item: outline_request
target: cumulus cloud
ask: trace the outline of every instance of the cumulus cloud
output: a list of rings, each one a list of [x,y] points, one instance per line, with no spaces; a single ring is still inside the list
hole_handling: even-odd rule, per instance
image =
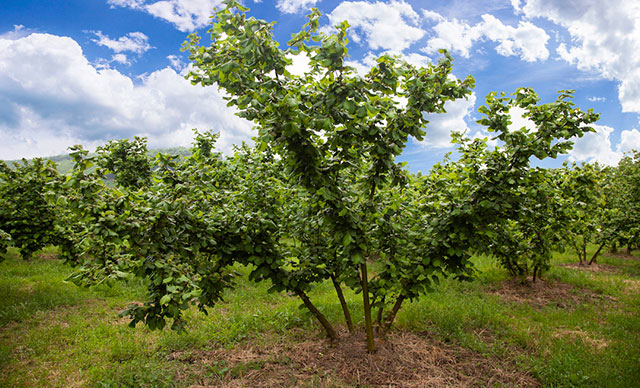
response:
[[[116,53],[120,53],[129,51],[141,55],[153,47],[148,42],[148,38],[143,32],[131,32],[126,35],[116,39],[113,39],[99,31],[90,31],[97,37],[91,40],[97,44],[108,48],[112,50]]]
[[[621,132],[621,138],[620,143],[618,147],[618,150],[624,153],[635,151],[640,151],[640,132],[636,128],[631,130],[625,130]]]
[[[302,76],[311,70],[310,63],[310,58],[304,52],[300,52],[298,55],[289,54],[287,56],[288,59],[292,60],[292,63],[286,68],[290,73],[297,76]]]
[[[433,36],[427,42],[425,51],[431,54],[442,48],[450,50],[468,58],[472,47],[477,41],[491,41],[497,43],[495,49],[498,54],[505,56],[519,56],[522,60],[530,62],[547,59],[549,55],[546,44],[550,36],[542,29],[527,21],[520,21],[517,27],[506,25],[492,15],[486,14],[482,15],[482,21],[473,26],[456,19],[448,19],[432,11],[422,11],[425,18],[436,23],[433,27]]]
[[[573,149],[569,152],[569,159],[571,160],[591,162],[595,161],[607,165],[616,165],[622,156],[622,152],[613,150],[610,137],[614,130],[613,128],[603,125],[590,125],[597,131],[585,134],[582,138],[573,138],[574,145]]]
[[[32,34],[17,40],[0,39],[0,109],[0,159],[40,156],[63,153],[69,145],[80,143],[91,147],[109,140],[137,135],[147,136],[152,147],[164,146],[189,145],[192,128],[218,131],[222,134],[218,144],[223,151],[230,152],[231,146],[251,137],[251,123],[234,115],[215,88],[204,88],[192,85],[174,70],[168,67],[148,74],[137,82],[113,69],[100,69],[89,63],[78,44],[70,38],[44,34]]]
[[[311,8],[319,1],[317,0],[278,0],[276,4],[277,9],[284,13],[293,14],[303,11],[309,10]]]
[[[473,111],[476,100],[476,96],[474,92],[468,99],[461,99],[445,102],[446,113],[440,114],[430,114],[425,116],[429,121],[425,129],[427,133],[426,137],[421,143],[425,146],[436,148],[447,148],[452,146],[451,141],[451,134],[453,131],[462,132],[469,132],[468,126],[465,120]]]
[[[351,27],[349,34],[350,39],[358,43],[366,43],[370,49],[375,50],[381,49],[397,53],[402,52],[423,37],[425,33],[419,26],[419,16],[410,5],[402,1],[392,1],[388,3],[378,2],[371,3],[362,1],[344,1],[327,15],[333,26],[347,20]]]
[[[107,0],[112,7],[124,7],[148,13],[158,18],[165,20],[172,24],[179,30],[183,32],[189,32],[203,27],[207,25],[213,12],[213,8],[222,5],[222,0],[163,0],[159,1],[139,0]]]
[[[523,117],[526,112],[526,110],[518,106],[514,106],[509,109],[509,113],[511,117],[511,124],[507,126],[509,130],[513,132],[519,130],[524,127],[530,132],[537,131],[536,125],[533,121],[526,117]]]
[[[512,0],[512,4],[516,11],[528,18],[545,18],[565,28],[571,37],[571,42],[559,44],[558,53],[561,58],[583,70],[596,71],[606,78],[619,81],[619,98],[624,112],[640,113],[640,5],[639,1],[619,0],[602,1],[598,0],[567,1],[563,0]]]

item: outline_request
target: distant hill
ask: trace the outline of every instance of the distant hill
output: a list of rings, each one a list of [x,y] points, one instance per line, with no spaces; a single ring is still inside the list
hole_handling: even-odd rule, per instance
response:
[[[60,174],[64,175],[68,173],[72,170],[73,166],[73,162],[71,158],[68,154],[59,155],[42,158],[56,163],[56,166]],[[191,155],[191,151],[185,147],[173,147],[171,148],[160,148],[150,149],[147,153],[154,158],[157,153],[167,154],[171,154],[178,155],[184,157]],[[14,161],[4,161],[10,166],[12,166]],[[20,162],[19,160],[15,160],[15,162]]]

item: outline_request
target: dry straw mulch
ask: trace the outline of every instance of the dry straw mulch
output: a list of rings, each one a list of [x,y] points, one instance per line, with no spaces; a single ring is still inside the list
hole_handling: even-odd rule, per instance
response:
[[[353,335],[343,332],[339,341],[334,344],[320,338],[304,338],[310,334],[301,333],[303,337],[294,342],[279,342],[267,345],[260,345],[252,341],[241,344],[232,349],[218,349],[200,354],[192,363],[200,363],[206,370],[208,365],[227,365],[228,370],[224,375],[209,377],[192,388],[215,387],[370,387],[483,387],[492,386],[515,387],[538,387],[539,383],[528,373],[518,370],[512,360],[502,360],[485,356],[459,346],[446,344],[424,333],[394,332],[377,342],[377,352],[372,355],[367,354],[364,343],[364,334],[360,333]]]
[[[572,285],[558,281],[539,279],[534,283],[530,277],[526,283],[522,283],[520,279],[514,278],[505,281],[490,287],[489,291],[494,294],[498,295],[508,302],[513,302],[521,304],[527,304],[535,308],[552,307],[571,310],[582,304],[589,303],[596,301],[601,302],[607,302],[616,301],[612,296],[598,294],[590,290],[576,287]]]

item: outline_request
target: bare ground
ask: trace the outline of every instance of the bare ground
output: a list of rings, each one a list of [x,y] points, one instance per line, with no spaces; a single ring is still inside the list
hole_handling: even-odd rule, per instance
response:
[[[597,301],[614,301],[615,298],[605,295],[597,294],[590,290],[575,287],[569,284],[557,281],[542,279],[537,279],[534,284],[531,278],[527,279],[527,283],[522,283],[519,279],[513,278],[495,285],[489,289],[491,293],[499,295],[506,301],[524,304],[528,304],[533,307],[539,308],[548,307],[554,307],[564,309],[572,309],[582,304]]]
[[[619,273],[621,272],[619,268],[615,266],[606,264],[602,264],[594,263],[590,265],[582,265],[578,263],[569,263],[565,264],[559,264],[556,266],[575,269],[593,272],[612,273]]]
[[[620,251],[620,252],[613,253],[609,252],[604,254],[605,256],[618,258],[623,259],[640,261],[640,257],[639,257],[625,253],[627,252]]]
[[[343,331],[340,340],[335,344],[303,332],[299,341],[282,341],[267,345],[249,341],[230,349],[217,349],[197,355],[189,354],[190,362],[200,365],[202,369],[211,371],[208,377],[191,388],[218,387],[342,387],[346,386],[365,387],[480,387],[493,386],[520,387],[538,387],[539,383],[529,374],[518,370],[513,361],[496,359],[453,345],[446,344],[425,334],[406,332],[394,332],[377,342],[377,352],[373,355],[367,354],[364,343],[364,333],[350,335]],[[185,354],[175,353],[169,357],[181,359]]]

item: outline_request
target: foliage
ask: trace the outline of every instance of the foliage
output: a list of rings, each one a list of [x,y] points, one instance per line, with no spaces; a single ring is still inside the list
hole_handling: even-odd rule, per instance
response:
[[[7,250],[10,245],[12,240],[10,235],[2,230],[0,228],[0,262],[4,259],[4,255],[3,254],[7,252]]]
[[[443,277],[467,278],[472,274],[471,250],[500,255],[503,244],[519,255],[529,249],[534,275],[546,266],[557,228],[547,225],[557,210],[554,201],[548,201],[554,185],[543,171],[530,168],[529,158],[555,157],[571,148],[570,137],[581,136],[598,116],[573,107],[570,92],[562,92],[555,102],[542,105],[532,89],[518,89],[512,97],[490,93],[479,123],[495,134],[501,146],[490,150],[485,141],[455,136],[461,157],[456,163],[448,159],[427,176],[412,176],[395,161],[410,137],[421,140],[428,125],[425,113],[444,113],[446,103],[470,94],[474,79],[458,80],[451,76],[452,59],[445,51],[439,62],[419,69],[394,56],[382,56],[365,77],[346,65],[346,23],[338,24],[336,36],[318,32],[319,13],[314,10],[302,32],[294,35],[286,50],[279,49],[271,31],[273,24],[246,17],[244,7],[227,0],[228,7],[217,12],[210,31],[213,42],[209,47],[199,46],[199,36],[192,34],[185,46],[196,66],[187,77],[204,86],[216,84],[225,90],[230,104],[259,128],[255,149],[242,145],[230,159],[213,152],[216,134],[197,132],[191,156],[183,159],[160,153],[153,162],[147,158],[145,139],[121,140],[107,144],[93,157],[80,147],[73,148],[74,171],[63,187],[67,194],[65,259],[78,267],[70,280],[86,285],[138,277],[146,280],[148,301],[130,306],[125,315],[152,328],[163,328],[168,318],[177,331],[184,331],[183,311],[195,304],[204,312],[222,299],[225,290],[234,286],[236,264],[249,266],[251,281],[270,281],[272,291],[294,293],[317,318],[331,339],[338,339],[334,327],[308,296],[316,285],[331,279],[350,331],[354,329],[342,286],[361,294],[369,352],[374,352],[372,309],[377,308],[377,325],[386,331],[406,299],[413,300],[435,289]],[[510,129],[510,108],[521,108],[537,129]],[[297,76],[287,70],[292,55],[306,55],[311,63],[305,75]],[[115,173],[115,185],[105,185],[106,176]]]
[[[621,159],[616,168],[611,170],[610,183],[608,190],[608,198],[613,209],[607,226],[610,233],[616,241],[627,247],[627,252],[630,253],[632,246],[640,244],[640,152],[634,151],[631,155],[627,155]]]
[[[47,201],[45,197],[47,189],[63,179],[58,173],[53,162],[37,158],[30,161],[23,159],[20,163],[14,162],[13,168],[0,161],[0,232],[0,252],[4,252],[10,243],[17,248],[24,259],[28,259],[37,251],[48,245],[58,245],[61,239],[57,229],[58,209]]]
[[[496,133],[494,140],[499,140],[501,144],[491,150],[483,139],[470,140],[459,134],[453,138],[459,145],[460,158],[456,162],[448,159],[434,167],[431,175],[426,180],[424,194],[432,198],[421,212],[428,215],[430,223],[425,233],[434,236],[434,247],[440,247],[434,258],[466,257],[473,250],[495,256],[513,276],[526,276],[532,270],[534,277],[547,268],[552,248],[558,246],[559,234],[564,226],[557,183],[544,169],[530,168],[530,158],[542,159],[566,152],[572,145],[570,139],[592,129],[586,126],[597,119],[597,115],[577,109],[570,100],[571,92],[562,91],[555,102],[540,105],[538,95],[529,88],[521,88],[510,97],[493,93],[487,95],[487,104],[478,110],[486,116],[477,123],[487,126],[488,131]],[[532,121],[535,128],[511,128],[510,110],[516,107],[522,109],[525,117]]]
[[[97,148],[97,152],[99,156],[97,159],[99,166],[105,169],[106,171],[114,174],[116,183],[121,186],[126,187],[138,188],[146,186],[150,183],[151,175],[151,161],[147,153],[146,139],[135,136],[133,142],[127,139],[115,140],[111,141],[105,145]]]
[[[605,232],[607,228],[602,227],[607,218],[608,211],[605,207],[606,203],[605,191],[603,187],[605,175],[601,167],[597,164],[586,164],[578,165],[574,162],[570,167],[566,162],[562,168],[555,170],[559,180],[564,212],[567,218],[567,226],[563,234],[565,240],[574,250],[578,256],[580,264],[591,264],[595,261],[605,243],[609,240]],[[587,245],[595,241],[601,246],[588,261],[587,257]]]
[[[501,265],[513,276],[520,277],[524,283],[530,273],[534,280],[548,269],[553,250],[562,250],[562,237],[567,227],[566,219],[559,189],[550,171],[541,169],[534,169],[528,172],[527,181],[527,186],[520,187],[516,195],[519,195],[518,212],[501,222],[490,224],[489,230],[495,233],[487,252],[496,257]]]
[[[469,182],[461,178],[460,186],[468,195],[455,197],[457,201],[453,207],[436,204],[430,213],[421,208],[420,202],[430,205],[428,198],[412,197],[410,189],[402,189],[406,178],[394,160],[411,136],[421,140],[427,122],[424,113],[442,113],[446,102],[469,95],[474,80],[461,81],[450,78],[451,60],[447,53],[436,65],[418,69],[392,56],[382,56],[366,76],[362,77],[345,65],[347,22],[336,25],[337,34],[329,36],[317,31],[319,12],[312,13],[304,30],[293,36],[286,51],[279,49],[272,36],[272,24],[244,16],[246,9],[233,1],[226,1],[227,8],[217,12],[210,32],[213,43],[208,47],[200,46],[200,38],[193,33],[185,45],[196,68],[188,75],[192,82],[206,86],[215,84],[228,94],[229,105],[237,107],[239,115],[256,123],[259,130],[258,142],[262,148],[270,147],[281,156],[293,180],[297,180],[311,200],[313,211],[321,215],[317,222],[328,229],[323,241],[329,252],[318,262],[318,256],[296,257],[297,262],[308,267],[322,279],[328,271],[362,294],[369,351],[373,351],[370,309],[371,302],[380,309],[378,323],[385,307],[391,307],[384,326],[390,325],[404,299],[413,299],[430,290],[441,276],[452,275],[465,278],[470,272],[468,260],[477,229],[498,217],[500,223],[514,218],[524,224],[533,218],[517,215],[525,207],[519,203],[524,189],[531,198],[537,195],[528,167],[530,157],[555,157],[571,148],[570,137],[582,135],[598,116],[575,108],[564,91],[555,103],[538,105],[538,97],[529,89],[519,89],[512,98],[490,94],[480,111],[487,116],[478,122],[488,127],[505,146],[493,152],[459,138],[464,153],[469,152],[468,162],[478,164],[480,156],[486,158],[489,174],[476,174]],[[510,107],[520,107],[537,126],[536,131],[508,129]],[[287,69],[293,55],[306,55],[311,63],[303,76],[292,75]],[[368,275],[367,260],[379,260],[383,269],[372,278]],[[387,239],[389,232],[397,238]],[[548,248],[543,255],[548,259]]]
[[[361,214],[372,213],[376,191],[390,184],[397,184],[401,166],[393,161],[400,154],[410,135],[420,140],[424,134],[423,126],[427,123],[424,113],[444,112],[444,103],[468,95],[474,80],[460,81],[449,77],[451,70],[451,59],[447,54],[438,64],[418,69],[392,56],[383,56],[365,77],[357,75],[354,69],[345,65],[347,51],[346,22],[337,25],[338,34],[329,36],[317,31],[320,14],[316,9],[310,16],[304,30],[294,35],[286,50],[279,50],[271,32],[273,24],[245,16],[246,9],[234,1],[228,1],[225,9],[218,11],[210,32],[213,43],[209,47],[199,46],[199,37],[193,33],[185,47],[190,53],[196,69],[189,74],[191,81],[205,86],[215,84],[224,89],[229,96],[229,104],[238,108],[240,116],[255,122],[259,128],[258,141],[262,148],[270,147],[282,157],[287,169],[306,191],[322,215],[321,223],[332,230],[330,245],[336,259],[326,264],[329,269],[320,272],[335,273],[350,286],[362,290],[370,352],[373,348],[366,259],[371,256],[374,243],[367,232],[367,223]],[[309,70],[302,76],[293,75],[287,69],[293,55],[307,56],[310,61]],[[318,269],[317,258],[297,258],[300,262]],[[397,97],[407,99],[404,104]]]

